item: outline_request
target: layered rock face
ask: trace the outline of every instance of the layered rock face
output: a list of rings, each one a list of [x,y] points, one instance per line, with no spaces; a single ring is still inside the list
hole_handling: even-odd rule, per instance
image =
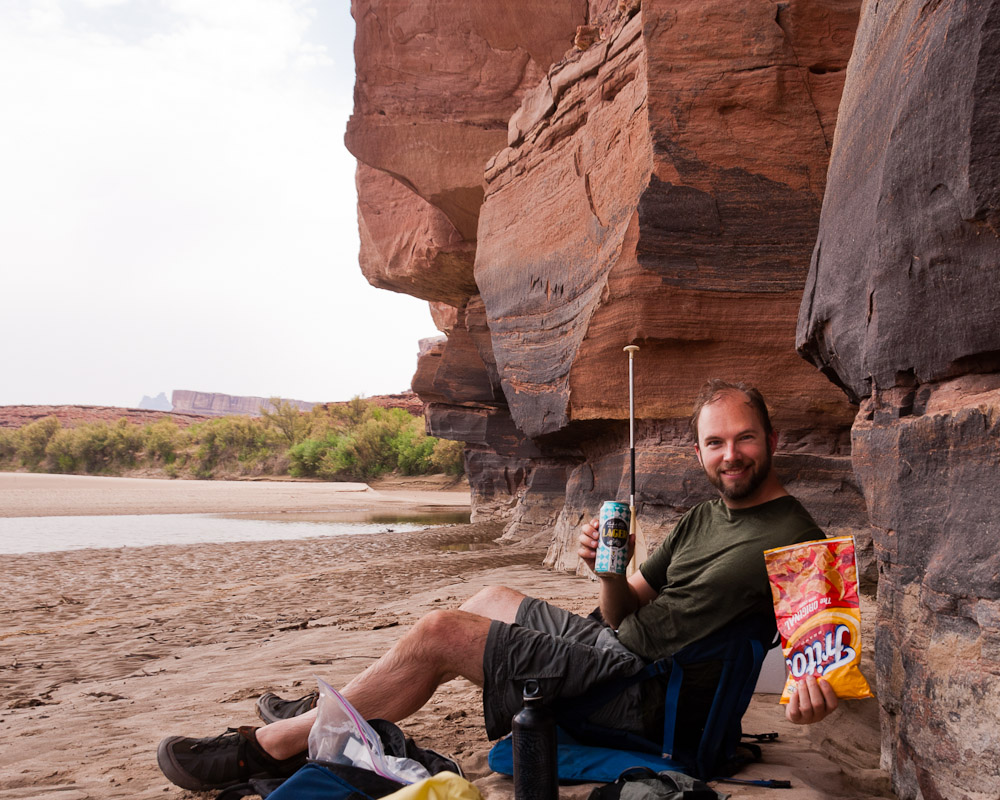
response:
[[[482,168],[488,156],[503,146],[507,122],[525,88],[537,84],[550,64],[562,57],[577,26],[587,21],[587,0],[554,0],[542,4],[509,0],[485,3],[450,0],[417,3],[410,0],[351,0],[356,27],[355,59],[357,76],[354,111],[346,135],[347,146],[360,162],[390,175],[444,214],[463,238],[475,241],[482,190]]]
[[[1000,329],[997,325],[1000,200],[1000,98],[996,78],[1000,65],[1000,3],[946,2],[866,4],[840,110],[818,238],[800,313],[797,340],[802,352],[861,405],[852,433],[854,463],[871,515],[880,575],[876,654],[883,734],[883,758],[900,798],[994,798],[1000,777],[1000,542],[994,496],[1000,456]]]
[[[793,352],[794,323],[816,230],[837,100],[858,11],[855,4],[745,3],[735,16],[729,3],[646,2],[638,13],[617,16],[601,40],[554,66],[510,119],[507,147],[488,163],[474,274],[483,301],[499,382],[516,427],[548,451],[575,452],[549,562],[564,568],[576,567],[574,527],[607,499],[628,499],[626,343],[640,345],[636,366],[638,505],[652,546],[688,506],[712,494],[693,456],[686,423],[691,403],[707,376],[749,380],[764,388],[782,436],[784,476],[825,526],[865,530],[863,502],[851,475],[847,431],[854,413],[849,404]]]
[[[473,279],[474,243],[464,239],[443,213],[389,174],[359,163],[356,174],[359,227],[361,241],[360,264],[363,273],[371,285],[459,308],[477,290]]]
[[[467,442],[467,471],[473,491],[474,518],[509,517],[516,512],[541,535],[557,500],[550,491],[553,460],[514,427],[500,386],[482,304],[473,271],[479,213],[483,200],[483,173],[487,160],[506,144],[508,120],[525,94],[570,47],[577,27],[588,22],[587,0],[560,0],[543,4],[523,2],[471,3],[460,0],[414,3],[407,0],[355,0],[357,85],[355,111],[348,126],[347,145],[360,162],[357,175],[362,269],[372,284],[430,300],[434,319],[448,340],[425,343],[412,386],[428,404],[426,415],[430,433]],[[543,511],[537,520],[530,511],[529,486]],[[565,482],[557,479],[559,498]]]
[[[506,516],[509,537],[553,539],[549,562],[564,568],[576,568],[574,527],[605,500],[628,498],[626,344],[640,345],[636,384],[638,426],[637,501],[652,546],[687,507],[711,494],[693,456],[685,418],[699,387],[710,376],[750,380],[764,388],[781,432],[782,472],[823,526],[865,532],[863,499],[850,471],[848,430],[855,409],[793,351],[795,319],[815,235],[839,96],[857,19],[858,1],[741,3],[650,0],[497,4],[355,0],[357,90],[346,142],[357,157],[362,268],[372,283],[429,300],[446,339],[427,344],[412,385],[426,403],[429,431],[465,442],[476,517]]]

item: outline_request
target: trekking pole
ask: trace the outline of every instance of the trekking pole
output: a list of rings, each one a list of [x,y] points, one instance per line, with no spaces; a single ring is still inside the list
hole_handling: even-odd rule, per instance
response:
[[[635,506],[635,436],[634,383],[634,357],[639,348],[635,345],[628,345],[622,349],[628,353],[629,413],[630,468],[630,493],[629,497],[630,519],[630,534],[635,536],[636,551],[634,557],[636,561],[645,558],[645,545],[644,540],[640,552],[640,533],[638,529]]]

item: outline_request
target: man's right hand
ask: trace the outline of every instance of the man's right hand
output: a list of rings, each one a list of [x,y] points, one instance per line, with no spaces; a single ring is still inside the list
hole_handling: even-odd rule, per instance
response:
[[[594,518],[581,527],[578,539],[579,544],[578,551],[579,556],[592,572],[595,566],[596,554],[599,542],[599,519]],[[626,563],[631,560],[635,547],[635,534],[630,534],[627,544],[627,556]]]
[[[623,575],[601,575],[599,597],[601,612],[606,622],[615,629],[623,618],[654,599],[657,594],[638,570],[627,578]],[[595,566],[596,556],[599,540],[599,520],[595,518],[580,527],[578,554],[582,561],[593,571]],[[635,545],[635,535],[630,535],[627,543],[629,560],[631,559]]]

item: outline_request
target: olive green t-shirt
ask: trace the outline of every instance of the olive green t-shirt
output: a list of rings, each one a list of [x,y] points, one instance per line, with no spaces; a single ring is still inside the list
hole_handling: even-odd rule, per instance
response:
[[[763,552],[767,549],[823,538],[824,534],[801,504],[792,496],[784,496],[747,509],[730,509],[719,499],[700,504],[685,514],[665,541],[640,567],[641,575],[659,594],[653,601],[622,620],[618,632],[619,640],[632,651],[649,661],[662,658],[752,612],[767,612],[773,608]]]

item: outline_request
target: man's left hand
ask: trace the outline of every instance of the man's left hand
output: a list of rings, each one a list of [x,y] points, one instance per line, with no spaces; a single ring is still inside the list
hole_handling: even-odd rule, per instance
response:
[[[838,705],[838,699],[832,686],[825,680],[810,675],[804,681],[800,681],[795,684],[795,690],[786,707],[786,718],[791,722],[797,724],[809,724],[820,721],[834,711]]]

